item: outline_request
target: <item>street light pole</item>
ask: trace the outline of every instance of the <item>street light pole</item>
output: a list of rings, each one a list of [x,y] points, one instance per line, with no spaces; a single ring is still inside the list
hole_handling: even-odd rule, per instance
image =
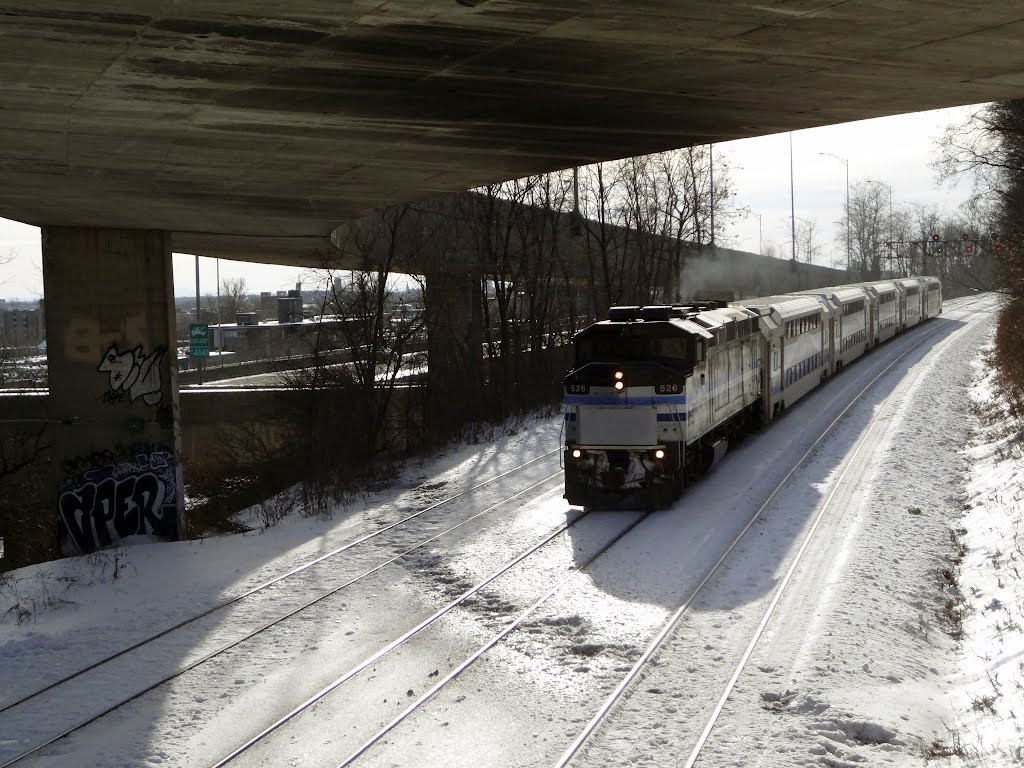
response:
[[[849,170],[849,162],[847,159],[831,153],[824,152],[820,152],[819,155],[826,155],[837,159],[844,164],[846,173],[846,200],[845,207],[846,229],[847,261],[847,271],[850,272],[852,265],[852,245],[850,223],[850,193]]]
[[[791,197],[791,228],[792,246],[791,267],[793,271],[796,271],[796,247],[795,218],[795,189],[793,167],[793,158],[792,131],[789,136],[790,163]]]

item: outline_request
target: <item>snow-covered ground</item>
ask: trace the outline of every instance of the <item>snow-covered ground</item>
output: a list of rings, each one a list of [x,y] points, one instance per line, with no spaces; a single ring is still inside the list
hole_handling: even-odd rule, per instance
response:
[[[638,516],[604,513],[582,519],[444,618],[430,625],[237,761],[239,765],[338,765],[559,582],[565,586],[523,620],[523,624],[358,758],[357,765],[552,765],[777,484],[809,449],[810,453],[716,574],[625,698],[572,764],[683,766],[732,674],[737,681],[697,765],[917,765],[950,752],[949,765],[1024,765],[1017,716],[1024,713],[1024,478],[1020,460],[1002,453],[998,399],[980,351],[991,335],[994,301],[949,303],[943,317],[880,347],[743,445],[672,508],[648,518],[582,573],[575,571]],[[0,764],[323,593],[338,592],[19,764],[42,766],[211,765],[320,689],[344,675],[579,513],[560,500],[558,417],[536,420],[488,444],[459,446],[403,471],[392,486],[336,511],[331,520],[290,518],[263,532],[170,544],[141,544],[101,555],[35,566],[5,575],[0,591],[0,707],[130,644],[393,523],[396,527],[105,668],[84,676],[63,694],[0,712]],[[789,570],[789,583],[742,670],[735,672],[759,622]],[[886,366],[893,362],[816,448],[812,442]],[[462,490],[461,499],[401,524],[402,519]],[[472,488],[532,459],[536,462],[478,490]],[[792,558],[814,526],[803,561],[791,568]]]
[[[956,717],[949,725],[944,745],[961,752],[969,765],[1024,765],[1024,457],[1024,447],[1014,435],[1005,404],[999,399],[993,376],[982,355],[974,359],[975,379],[970,395],[978,410],[974,432],[966,453],[968,468],[958,540],[963,544],[956,588],[949,590],[951,600],[962,595],[964,637],[957,672],[951,679]]]

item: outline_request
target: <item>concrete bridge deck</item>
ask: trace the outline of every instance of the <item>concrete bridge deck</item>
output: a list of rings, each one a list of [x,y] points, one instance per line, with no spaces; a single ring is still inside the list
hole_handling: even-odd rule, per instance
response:
[[[314,249],[327,249],[335,226],[370,209],[578,164],[679,147],[871,117],[1019,96],[1024,90],[1024,7],[1018,2],[927,0],[642,0],[630,3],[582,0],[422,0],[251,2],[145,0],[128,5],[102,0],[0,2],[0,215],[32,224],[165,230],[177,252],[305,265]]]

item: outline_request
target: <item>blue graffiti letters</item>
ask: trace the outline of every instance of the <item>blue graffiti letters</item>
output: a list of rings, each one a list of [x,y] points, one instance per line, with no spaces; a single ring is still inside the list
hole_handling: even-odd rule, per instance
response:
[[[175,539],[178,525],[174,471],[166,452],[157,452],[148,456],[140,456],[133,460],[89,471],[77,482],[61,492],[58,501],[60,518],[68,551],[89,552],[106,547],[132,535],[152,535]]]

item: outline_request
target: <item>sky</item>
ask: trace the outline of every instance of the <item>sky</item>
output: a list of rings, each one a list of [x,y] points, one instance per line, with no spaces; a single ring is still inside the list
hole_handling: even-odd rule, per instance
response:
[[[841,256],[844,245],[836,223],[841,217],[846,195],[846,169],[840,160],[820,153],[829,153],[848,160],[850,185],[869,178],[892,186],[894,205],[911,202],[933,204],[941,210],[954,211],[968,195],[966,182],[955,188],[937,186],[929,163],[935,152],[935,141],[948,124],[962,122],[975,107],[963,107],[862,121],[792,132],[795,217],[817,222],[822,254],[817,263],[830,264],[833,256]],[[760,248],[773,241],[787,256],[790,239],[790,186],[789,133],[716,144],[714,157],[727,160],[736,195],[730,206],[750,212],[717,234],[719,243],[758,253],[760,224]],[[43,294],[39,229],[0,218],[0,257],[14,253],[13,262],[0,267],[0,298],[38,298]],[[305,271],[296,268],[219,260],[220,281],[243,276],[251,292],[292,288]],[[179,296],[195,295],[195,257],[176,253],[174,260],[175,293]],[[203,294],[216,292],[217,259],[200,258],[200,290]]]

